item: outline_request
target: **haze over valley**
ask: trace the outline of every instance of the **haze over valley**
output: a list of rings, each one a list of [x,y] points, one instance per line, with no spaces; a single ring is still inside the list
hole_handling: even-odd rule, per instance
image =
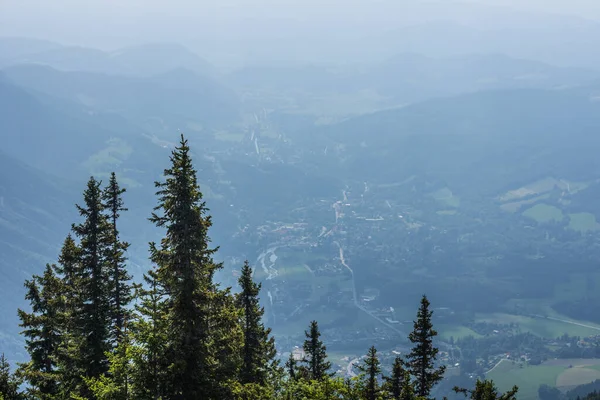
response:
[[[582,1],[566,9],[561,2],[371,2],[290,3],[285,6],[264,0],[251,6],[232,1],[219,5],[149,2],[142,13],[139,2],[128,0],[112,11],[96,0],[87,14],[71,0],[56,8],[31,0],[0,5],[0,289],[0,351],[16,362],[26,359],[16,309],[27,307],[23,282],[55,260],[77,214],[86,182],[92,175],[106,183],[113,171],[127,190],[120,234],[129,243],[127,268],[138,282],[150,267],[147,242],[160,241],[161,233],[148,219],[156,202],[154,181],[160,180],[182,132],[189,141],[200,186],[213,222],[209,235],[224,266],[215,277],[225,286],[236,286],[242,262],[248,259],[262,288],[260,300],[282,356],[301,344],[304,328],[317,319],[336,368],[351,375],[352,365],[373,344],[387,357],[406,352],[418,297],[426,293],[434,306],[434,319],[447,373],[439,394],[482,376],[493,379],[502,391],[520,384],[519,399],[551,399],[539,386],[558,387],[562,399],[576,398],[578,387],[600,380],[600,156],[600,6]],[[99,30],[113,16],[112,26]]]

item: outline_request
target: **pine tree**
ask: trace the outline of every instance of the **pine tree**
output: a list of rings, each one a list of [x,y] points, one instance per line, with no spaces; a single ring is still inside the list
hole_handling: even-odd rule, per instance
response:
[[[462,393],[467,397],[473,400],[516,400],[516,395],[518,391],[518,387],[514,385],[511,390],[505,393],[500,394],[492,381],[487,380],[481,381],[478,378],[474,389],[470,390],[462,388],[454,387],[454,391],[457,393]]]
[[[328,372],[331,367],[331,363],[327,359],[326,347],[320,339],[321,334],[320,333],[317,321],[311,321],[309,330],[305,332],[306,339],[303,345],[303,349],[305,353],[305,358],[303,361],[307,366],[308,372],[310,379],[319,380],[323,380],[328,376]]]
[[[384,377],[383,389],[387,393],[388,399],[399,400],[411,400],[413,397],[412,385],[409,372],[405,368],[406,364],[401,357],[396,357],[392,366],[391,376]]]
[[[241,339],[241,333],[237,321],[239,316],[235,309],[231,295],[220,289],[213,281],[214,273],[223,266],[214,262],[212,257],[218,248],[209,248],[208,230],[212,224],[197,181],[196,172],[193,167],[187,142],[182,134],[179,146],[171,154],[171,167],[164,171],[165,181],[157,183],[159,202],[150,220],[158,226],[166,229],[166,234],[159,246],[151,243],[151,261],[157,265],[157,279],[167,294],[167,318],[169,322],[167,355],[169,364],[169,398],[180,399],[209,399],[221,397],[224,380],[237,376],[235,361]],[[218,362],[225,359],[225,365]]]
[[[271,329],[265,328],[262,319],[265,309],[259,306],[259,296],[261,285],[254,282],[252,276],[252,270],[247,260],[242,268],[241,275],[238,282],[242,290],[237,296],[237,305],[242,311],[242,318],[241,323],[244,336],[244,343],[242,349],[242,365],[240,371],[240,382],[243,384],[252,383],[261,385],[265,385],[268,383],[270,372],[278,367],[275,361],[276,352],[274,338],[270,337]]]
[[[378,379],[379,375],[381,372],[380,362],[378,357],[376,348],[373,345],[369,350],[367,355],[363,362],[363,365],[358,365],[358,370],[361,371],[361,378],[363,381],[363,395],[365,400],[375,400],[379,397],[380,389]]]
[[[88,182],[84,195],[84,206],[76,206],[84,220],[81,224],[73,225],[73,231],[80,240],[79,253],[80,268],[76,275],[78,296],[77,302],[76,333],[83,341],[80,345],[79,353],[77,360],[85,377],[90,378],[98,377],[108,371],[107,353],[111,348],[109,339],[110,313],[110,286],[108,258],[110,251],[110,224],[104,213],[102,198],[101,183],[92,177]]]
[[[291,380],[296,380],[297,378],[297,364],[295,359],[293,353],[290,353],[290,355],[288,359],[285,364],[286,369],[288,377]]]
[[[60,399],[78,391],[78,386],[82,383],[81,377],[84,373],[81,364],[78,359],[84,340],[78,333],[78,322],[83,308],[80,291],[81,287],[80,282],[83,276],[81,269],[80,256],[80,249],[69,233],[63,244],[56,268],[56,272],[61,280],[62,302],[61,300],[62,311],[59,315],[60,339],[56,354],[57,373],[60,377]]]
[[[124,322],[128,317],[128,312],[127,307],[132,299],[132,288],[130,284],[131,277],[126,270],[125,261],[125,254],[130,244],[120,240],[118,227],[117,223],[122,211],[127,211],[122,198],[122,194],[127,190],[119,187],[114,171],[111,175],[109,182],[103,193],[103,206],[107,213],[107,217],[110,225],[111,234],[110,238],[108,262],[110,266],[110,301],[111,337],[118,344],[120,340]]]
[[[410,373],[415,379],[415,387],[416,395],[427,399],[434,385],[443,379],[443,375],[445,371],[445,365],[435,369],[436,358],[439,350],[433,344],[433,338],[438,334],[433,328],[431,320],[433,312],[429,310],[430,303],[425,295],[423,295],[413,330],[409,335],[409,339],[414,345],[411,351],[408,355],[408,364]]]
[[[59,392],[59,375],[57,371],[57,356],[62,337],[61,315],[64,309],[63,286],[62,282],[55,274],[56,266],[47,265],[42,276],[34,275],[31,280],[26,281],[25,286],[27,290],[26,298],[31,303],[31,314],[19,309],[18,313],[21,320],[20,326],[25,329],[22,333],[26,338],[26,347],[30,357],[30,361],[20,366],[20,373],[29,384],[29,394],[35,398],[42,399],[51,399]]]
[[[394,360],[394,362],[392,366],[391,375],[382,377],[384,381],[382,389],[387,393],[389,399],[397,400],[401,400],[402,387],[405,377],[405,364],[401,357],[397,356]]]
[[[131,326],[131,333],[134,344],[131,348],[131,354],[134,366],[132,373],[132,397],[136,399],[151,399],[166,398],[166,385],[167,362],[166,349],[169,341],[167,329],[168,325],[166,303],[166,294],[157,280],[155,271],[150,271],[143,278],[149,288],[145,289],[140,287],[137,297],[139,301],[135,308],[136,314]]]
[[[25,397],[19,392],[19,387],[22,383],[20,379],[15,375],[11,373],[11,369],[10,365],[8,361],[5,357],[4,352],[0,356],[0,398],[4,398],[6,400],[19,400]]]

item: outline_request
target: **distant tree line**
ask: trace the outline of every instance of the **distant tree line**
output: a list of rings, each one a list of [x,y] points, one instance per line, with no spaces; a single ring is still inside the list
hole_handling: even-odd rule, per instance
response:
[[[436,333],[431,322],[432,313],[427,297],[423,296],[409,339],[414,346],[406,358],[395,358],[390,376],[383,376],[376,347],[371,347],[359,367],[359,375],[348,380],[333,375],[317,321],[311,322],[303,346],[304,356],[297,360],[292,353],[284,366],[278,361],[273,337],[262,321],[264,310],[259,304],[260,284],[253,280],[251,267],[246,261],[242,267],[237,294],[215,282],[213,274],[223,266],[212,259],[218,247],[211,247],[208,231],[212,223],[200,189],[187,142],[182,135],[179,145],[173,151],[162,181],[156,183],[158,203],[149,219],[165,233],[160,243],[150,243],[150,260],[153,266],[144,276],[144,284],[134,284],[126,268],[126,252],[129,246],[119,235],[119,217],[126,210],[122,197],[125,192],[113,172],[106,187],[93,177],[88,182],[78,209],[81,219],[65,239],[56,263],[47,265],[42,273],[25,282],[29,310],[19,310],[20,324],[30,358],[13,372],[4,356],[0,356],[0,400],[40,399],[44,400],[81,399],[125,400],[132,399],[196,400],[323,399],[385,399],[420,400],[431,399],[432,388],[443,379],[445,367],[436,364],[438,350],[433,343]],[[514,399],[517,388],[505,394],[498,393],[492,382],[478,381],[472,390],[454,388],[472,399]]]

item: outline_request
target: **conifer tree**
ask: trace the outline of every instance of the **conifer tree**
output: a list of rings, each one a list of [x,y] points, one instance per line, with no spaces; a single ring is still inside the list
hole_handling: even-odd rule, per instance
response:
[[[331,367],[331,363],[327,359],[326,347],[320,339],[321,333],[320,333],[317,321],[311,321],[309,330],[305,332],[306,339],[303,345],[303,349],[305,353],[305,358],[303,361],[307,366],[308,374],[310,379],[319,380],[325,379],[329,374],[328,372]]]
[[[81,223],[72,227],[73,231],[80,240],[79,250],[80,266],[76,275],[78,290],[76,325],[76,334],[84,341],[79,344],[79,353],[77,360],[85,377],[90,378],[98,377],[108,371],[107,353],[111,348],[109,338],[110,314],[110,286],[108,258],[110,251],[110,224],[105,214],[102,199],[101,183],[92,177],[88,182],[84,195],[84,206],[77,206],[79,213],[85,220]]]
[[[232,295],[223,292],[213,281],[214,273],[223,266],[214,262],[212,257],[218,249],[209,247],[210,243],[208,232],[212,222],[200,191],[187,142],[182,134],[179,146],[172,151],[170,168],[164,170],[165,182],[157,182],[159,202],[150,220],[160,227],[166,229],[166,234],[159,245],[151,244],[151,261],[157,265],[156,277],[168,296],[167,302],[168,338],[166,355],[169,364],[168,391],[173,399],[210,399],[222,396],[224,374],[228,374],[228,379],[237,376],[236,365],[231,364],[236,357],[241,339],[241,332],[237,323],[239,315],[233,308]],[[218,359],[232,360],[222,365]]]
[[[166,375],[168,366],[166,352],[167,344],[169,340],[167,330],[168,325],[166,303],[166,295],[156,278],[155,270],[151,270],[143,277],[148,288],[137,287],[139,303],[135,305],[136,314],[131,326],[131,330],[134,344],[131,350],[134,367],[132,374],[132,386],[131,391],[135,399],[151,399],[166,398]]]
[[[286,369],[288,377],[291,380],[296,380],[297,378],[297,364],[295,359],[293,353],[290,353],[290,355],[288,359],[285,364]]]
[[[380,390],[378,378],[381,371],[380,362],[378,357],[376,348],[373,345],[369,350],[367,355],[363,362],[363,365],[359,365],[358,368],[361,372],[363,383],[363,396],[365,400],[376,400],[380,394]]]
[[[6,400],[19,400],[25,397],[19,391],[19,387],[22,383],[20,379],[15,375],[11,372],[11,368],[9,363],[5,356],[3,352],[0,356],[0,398],[4,398]]]
[[[514,385],[511,390],[505,393],[499,393],[493,382],[489,380],[480,381],[478,378],[474,389],[468,390],[463,388],[455,387],[453,390],[457,393],[461,393],[465,395],[465,397],[475,400],[516,400],[516,395],[518,391],[518,387]]]
[[[106,211],[108,220],[110,225],[110,239],[108,260],[110,281],[110,303],[111,337],[118,344],[122,332],[125,319],[128,318],[128,311],[127,307],[132,299],[132,289],[130,283],[131,277],[126,270],[125,261],[125,254],[130,244],[119,239],[118,220],[122,211],[127,211],[122,198],[122,194],[126,192],[126,189],[120,187],[114,171],[111,175],[109,182],[103,193],[103,206]]]
[[[391,376],[385,376],[384,379],[383,389],[387,392],[389,399],[398,400],[402,399],[402,391],[404,382],[407,378],[410,382],[410,377],[408,373],[405,368],[405,363],[402,358],[398,356],[394,360],[392,367]]]
[[[62,337],[61,315],[64,309],[63,298],[63,283],[55,273],[56,266],[47,265],[42,276],[34,275],[32,279],[26,281],[25,286],[27,290],[26,298],[30,303],[32,312],[28,313],[19,308],[18,313],[21,320],[22,333],[26,338],[26,348],[30,356],[30,361],[20,366],[20,373],[29,384],[29,394],[35,398],[42,399],[51,399],[59,392],[59,375],[57,371],[57,359],[58,351]]]
[[[84,374],[81,363],[77,361],[83,344],[83,339],[78,333],[78,321],[83,309],[80,291],[81,287],[80,280],[83,276],[81,269],[80,256],[80,250],[70,234],[69,234],[63,243],[56,267],[56,272],[61,280],[62,302],[61,300],[62,311],[59,315],[60,340],[56,354],[57,373],[60,377],[60,393],[59,397],[63,398],[71,393],[77,392],[77,387],[82,383],[80,377]]]
[[[237,305],[242,311],[242,316],[241,323],[244,336],[244,343],[242,349],[242,365],[240,371],[240,382],[243,384],[252,383],[262,385],[266,385],[268,382],[270,371],[277,367],[275,360],[276,352],[274,338],[270,336],[271,328],[265,328],[262,322],[262,318],[264,314],[264,308],[260,307],[259,300],[259,296],[261,285],[254,282],[252,276],[252,270],[247,260],[242,268],[241,275],[238,281],[242,290],[237,296]]]
[[[413,330],[409,335],[409,340],[415,345],[407,356],[408,360],[409,371],[415,380],[415,391],[417,396],[427,398],[430,394],[431,390],[435,384],[442,380],[445,370],[445,366],[435,367],[436,358],[439,350],[433,344],[433,338],[438,334],[433,328],[431,320],[433,312],[429,310],[430,303],[425,295],[423,295]]]

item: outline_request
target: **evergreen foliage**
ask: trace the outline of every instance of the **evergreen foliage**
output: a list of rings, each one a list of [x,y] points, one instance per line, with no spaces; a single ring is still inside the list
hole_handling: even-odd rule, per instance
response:
[[[18,313],[21,320],[22,333],[26,338],[26,348],[30,356],[30,360],[27,364],[21,365],[20,374],[30,384],[29,394],[35,398],[44,399],[52,399],[58,392],[57,356],[62,337],[61,315],[64,311],[63,283],[55,274],[56,266],[47,265],[42,276],[34,275],[32,279],[26,281],[25,285],[27,289],[26,299],[31,303],[31,314],[19,309]]]
[[[312,321],[308,331],[305,331],[306,340],[304,341],[303,348],[305,354],[305,358],[302,362],[306,364],[306,368],[309,378],[315,380],[324,380],[328,375],[331,364],[327,359],[326,347],[320,339],[321,333],[320,333],[317,321]]]
[[[231,378],[237,376],[239,365],[237,348],[241,342],[241,333],[237,322],[239,314],[228,290],[222,290],[213,281],[214,272],[222,266],[211,259],[217,248],[211,248],[208,232],[212,222],[200,191],[187,142],[182,135],[179,146],[171,153],[171,167],[164,171],[165,182],[156,182],[159,203],[150,219],[158,227],[165,228],[166,234],[159,245],[151,244],[151,261],[157,265],[156,279],[166,292],[167,346],[164,356],[168,365],[167,389],[174,399],[214,399],[224,396],[221,378]]]
[[[274,338],[270,337],[271,329],[263,327],[262,318],[265,310],[259,304],[259,296],[261,285],[253,281],[252,270],[247,260],[244,262],[239,280],[241,291],[237,296],[237,305],[242,312],[241,324],[244,336],[244,343],[242,349],[242,364],[239,379],[242,384],[251,384],[266,385],[278,367],[275,357],[276,353]]]
[[[0,356],[0,399],[9,400],[19,400],[25,397],[19,392],[19,388],[21,381],[16,375],[12,374],[10,365],[8,361],[5,357],[4,352]]]
[[[132,299],[132,289],[130,283],[131,277],[128,273],[125,264],[125,254],[130,244],[119,239],[118,220],[122,211],[127,211],[122,198],[122,194],[126,192],[126,189],[120,187],[117,181],[116,175],[113,171],[111,174],[108,186],[104,190],[103,195],[103,205],[110,225],[109,252],[108,257],[110,284],[110,303],[111,337],[118,345],[123,330],[125,321],[129,316],[127,307]]]
[[[467,389],[455,387],[454,390],[457,393],[463,393],[467,397],[473,400],[516,400],[516,394],[518,391],[518,387],[514,386],[511,390],[505,393],[499,393],[493,382],[487,380],[483,381],[477,380],[476,384],[474,389],[467,390]]]
[[[92,177],[88,182],[87,188],[84,192],[84,206],[76,206],[84,220],[81,224],[73,225],[73,231],[80,241],[79,250],[79,257],[80,267],[76,276],[78,287],[78,299],[74,317],[76,322],[74,328],[82,341],[79,345],[78,364],[83,376],[87,378],[99,377],[108,371],[108,366],[107,352],[111,349],[109,328],[110,324],[110,277],[109,272],[110,236],[110,225],[107,217],[104,212],[102,197],[101,183]]]
[[[387,393],[389,398],[395,400],[407,400],[413,393],[406,393],[407,386],[411,387],[410,375],[405,368],[405,363],[401,357],[396,357],[392,366],[391,376],[384,378],[383,390]]]
[[[363,365],[359,365],[358,368],[361,373],[363,382],[363,398],[366,400],[375,400],[379,398],[380,393],[379,380],[379,376],[381,372],[380,362],[378,358],[376,349],[373,345],[369,350],[366,357],[363,361]]]
[[[129,245],[119,239],[118,220],[125,209],[122,198],[123,191],[113,173],[106,189],[92,177],[85,188],[83,205],[76,207],[84,221],[72,227],[73,236],[67,235],[56,264],[47,265],[42,274],[25,281],[30,310],[18,310],[30,359],[14,375],[4,355],[0,357],[0,400],[20,400],[26,398],[48,400],[194,400],[198,399],[271,400],[384,400],[427,400],[433,387],[442,379],[444,368],[434,366],[438,350],[432,345],[436,333],[432,326],[428,300],[424,295],[409,340],[415,345],[406,360],[395,358],[391,376],[381,379],[381,364],[375,347],[370,348],[357,377],[345,379],[333,376],[317,321],[311,321],[303,346],[305,356],[298,365],[292,353],[284,368],[280,368],[274,339],[263,321],[264,311],[259,302],[261,285],[253,280],[251,266],[245,261],[239,279],[240,291],[236,294],[214,282],[214,274],[222,265],[212,260],[217,248],[211,247],[208,232],[212,222],[200,191],[187,142],[183,136],[171,156],[171,165],[164,173],[165,181],[156,183],[158,202],[150,220],[165,231],[160,244],[150,243],[150,259],[154,265],[144,276],[143,285],[132,285],[126,267],[125,253]],[[482,381],[472,390],[454,388],[474,400],[514,400],[517,388],[501,395],[490,381]],[[19,391],[23,379],[26,384],[25,392]]]
[[[415,380],[415,392],[417,396],[426,398],[429,397],[432,387],[443,379],[443,375],[445,371],[445,366],[435,367],[436,358],[439,350],[433,344],[433,338],[438,334],[433,328],[431,320],[433,312],[429,310],[430,303],[426,296],[423,295],[417,315],[413,330],[409,335],[409,339],[414,346],[411,351],[407,356],[408,360],[409,371]]]

